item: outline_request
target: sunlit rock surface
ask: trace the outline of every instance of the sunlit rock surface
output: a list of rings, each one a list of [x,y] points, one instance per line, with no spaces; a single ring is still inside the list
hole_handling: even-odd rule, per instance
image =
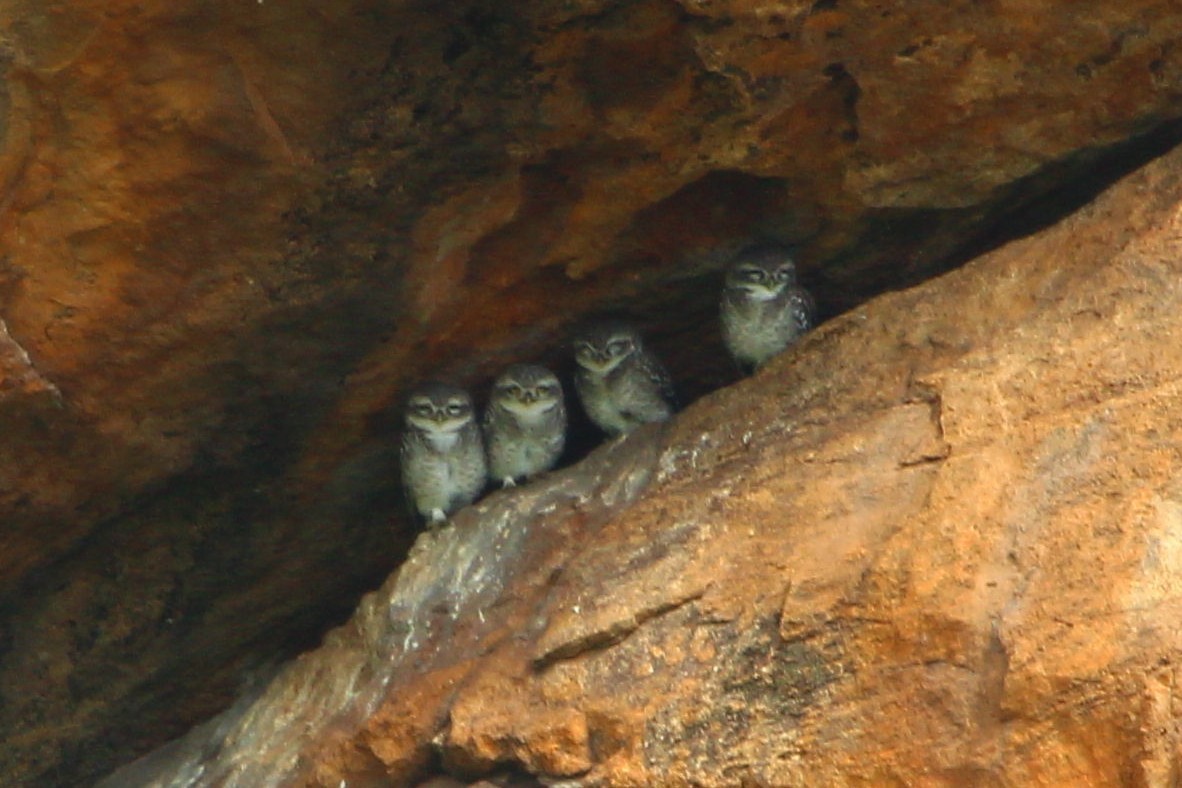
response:
[[[1130,176],[1067,221],[918,287],[878,298],[826,324],[755,377],[698,401],[667,427],[647,428],[542,481],[488,497],[439,533],[421,536],[405,565],[320,647],[283,668],[261,694],[157,754],[115,775],[106,785],[349,786],[462,784],[509,773],[567,785],[1169,785],[1178,775],[1179,600],[1182,596],[1182,390],[1182,150]]]
[[[1014,3],[726,2],[444,2],[252,0],[11,0],[0,5],[0,743],[0,785],[85,784],[259,688],[288,656],[312,646],[398,565],[415,534],[401,514],[394,447],[399,396],[425,373],[480,387],[509,360],[564,361],[559,348],[570,322],[599,309],[622,310],[641,322],[690,400],[733,380],[714,326],[719,264],[752,235],[798,245],[802,275],[828,317],[956,264],[1083,201],[1107,178],[1175,142],[1182,110],[1182,19],[1173,0]],[[480,763],[481,756],[458,727],[447,763]],[[603,750],[604,725],[572,721],[555,730],[587,732],[591,754]],[[551,674],[585,640],[554,635]],[[639,622],[663,605],[629,607]],[[586,432],[572,440],[575,456],[591,446]],[[624,749],[632,728],[612,722]],[[1008,283],[982,282],[981,298]],[[929,306],[959,316],[961,303]],[[566,772],[585,756],[563,755]]]

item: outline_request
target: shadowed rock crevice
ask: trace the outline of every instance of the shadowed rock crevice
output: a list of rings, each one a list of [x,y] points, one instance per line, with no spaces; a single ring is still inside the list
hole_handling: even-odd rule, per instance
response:
[[[664,601],[652,607],[636,611],[624,619],[612,623],[605,628],[579,635],[565,642],[548,644],[543,653],[536,657],[533,662],[534,669],[544,670],[557,661],[574,658],[595,650],[607,648],[620,642],[649,621],[672,612],[700,598],[704,594],[704,590],[697,590],[684,597],[669,601]]]
[[[511,766],[544,781],[571,778],[614,784],[837,784],[857,779],[914,781],[935,773],[955,779],[1076,784],[1167,774],[1177,731],[1156,724],[1171,693],[1156,682],[1182,651],[1175,626],[1179,559],[1166,546],[1178,531],[1176,472],[1178,359],[1161,351],[1182,327],[1176,260],[1182,160],[1177,151],[1126,178],[1064,222],[918,287],[881,296],[828,323],[751,378],[703,397],[664,428],[644,428],[531,485],[487,496],[440,531],[419,537],[406,563],[320,648],[285,666],[251,706],[228,713],[214,734],[201,730],[107,781],[123,787],[205,770],[200,785],[232,776],[261,786],[294,782],[330,786],[366,777],[408,785],[445,772],[471,781]],[[1108,310],[1100,320],[1080,307],[1099,303]],[[911,462],[949,448],[940,462]]]
[[[396,437],[403,394],[422,377],[447,377],[477,392],[510,361],[541,360],[569,374],[565,340],[576,321],[607,311],[634,318],[673,370],[685,401],[726,397],[737,376],[722,351],[715,320],[722,266],[753,237],[790,243],[829,323],[799,346],[806,360],[856,327],[861,308],[1064,219],[1108,183],[1177,143],[1182,106],[1177,9],[1164,0],[1048,4],[1039,15],[1000,5],[885,7],[856,0],[793,5],[651,1],[501,4],[480,0],[438,7],[377,2],[108,3],[84,0],[50,10],[35,0],[15,0],[0,10],[0,269],[0,633],[0,738],[12,744],[0,770],[3,784],[83,783],[231,702],[240,685],[275,660],[311,645],[404,559],[415,534],[397,490]],[[775,430],[773,417],[679,445],[657,477],[705,467],[714,451],[741,465],[779,445],[822,447],[850,403],[818,382],[869,374],[820,362],[734,410],[813,408]],[[892,474],[905,464],[904,490],[937,498],[933,480],[977,449],[976,437],[956,433],[958,392],[931,378],[941,408],[888,380],[857,423],[900,433]],[[919,358],[951,360],[976,341],[950,330],[911,331],[908,313],[865,339],[873,345],[902,335]],[[719,592],[648,621],[603,653],[629,646]],[[1081,304],[1072,329],[1111,319],[1119,304]],[[582,421],[570,442],[570,461],[589,455],[601,437]],[[856,467],[860,454],[848,445],[817,461],[826,467]],[[886,472],[847,491],[859,501],[881,497]],[[971,306],[1008,287],[1002,278],[960,297]],[[609,623],[668,602],[606,612]]]

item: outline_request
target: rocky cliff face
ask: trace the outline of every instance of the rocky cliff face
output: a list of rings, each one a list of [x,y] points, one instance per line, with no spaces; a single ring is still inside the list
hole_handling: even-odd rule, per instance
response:
[[[753,235],[799,245],[803,277],[829,317],[943,270],[1082,204],[1106,180],[1172,145],[1182,113],[1182,21],[1167,0],[1027,5],[711,2],[452,3],[443,8],[404,3],[17,2],[0,10],[0,560],[0,783],[81,784],[203,720],[341,619],[402,560],[415,533],[399,513],[394,454],[399,396],[427,372],[478,386],[510,359],[554,360],[569,323],[595,310],[616,309],[640,319],[691,399],[733,381],[712,324],[721,262]],[[881,436],[921,497],[946,442],[928,426],[948,391],[917,372],[875,404],[855,392],[874,378],[849,348],[814,355],[869,314],[883,330],[852,334],[886,370],[903,344],[949,365],[987,339],[1019,367],[980,366],[979,395],[997,398],[1050,363],[1023,361],[1020,330],[1001,332],[999,304],[1039,305],[1044,289],[1074,283],[1075,260],[1041,281],[1042,261],[1025,259],[964,291],[907,303],[914,290],[844,315],[780,368],[709,400],[764,426],[794,418],[784,396],[831,399],[833,415],[801,422],[787,437],[849,449],[792,470],[844,466],[877,440],[833,423],[841,412],[898,414],[897,440]],[[599,592],[565,560],[552,593],[588,593],[606,618],[578,616],[543,649],[532,619],[497,624],[529,653],[530,670],[593,685],[574,656],[615,639],[635,648],[646,621],[700,615],[719,620],[671,660],[709,651],[709,632],[745,631],[753,655],[797,631],[767,612],[811,586],[780,583],[708,608],[730,583],[668,583],[682,590],[650,607],[631,572]],[[555,531],[557,556],[582,527],[620,568],[668,559],[690,563],[711,542],[641,504],[624,527],[619,502],[640,492],[630,487]],[[736,751],[719,733],[714,761],[691,747],[694,721],[670,704],[662,746],[640,758],[633,718],[549,700],[571,721],[535,727],[586,733],[587,769],[611,750],[629,770],[700,762],[703,776]],[[842,557],[825,512],[846,511],[849,544],[893,556],[867,529],[902,527],[874,477],[858,469],[848,495],[751,498],[824,532],[815,549]],[[574,501],[595,501],[621,451],[640,467],[725,450],[691,442],[719,432],[683,418],[663,443],[620,446],[571,476]],[[576,771],[539,766],[508,721],[496,755],[471,745],[490,729],[463,722],[463,706],[432,706],[454,717],[440,763],[468,775],[504,758],[549,775]],[[1003,454],[981,474],[967,473],[965,524],[946,539],[980,531],[1022,464]],[[755,517],[754,555],[775,535],[745,496],[662,469],[655,489],[714,488],[719,535]],[[859,664],[793,651],[811,679],[779,678],[816,700],[839,690]],[[1070,342],[1137,323],[1103,304],[1060,325]],[[390,773],[392,760],[356,762],[298,745],[327,774]],[[881,638],[932,638],[923,622],[867,608]],[[732,701],[778,694],[737,674],[718,674]],[[755,428],[730,461],[759,463],[774,441]],[[432,750],[411,734],[404,776],[429,772]],[[406,626],[435,620],[415,606],[448,585],[425,580],[427,597],[407,596]],[[1000,416],[977,434],[1021,455]],[[891,549],[919,551],[934,535],[901,530]],[[1007,418],[1059,412],[1035,398]],[[671,676],[639,656],[619,669]],[[1151,337],[1130,339],[1126,357],[1158,349]],[[472,655],[431,627],[458,665]],[[910,326],[924,319],[956,323],[927,335]],[[494,569],[509,587],[521,574],[512,560]],[[801,385],[786,392],[760,386],[784,374]],[[1075,390],[1052,375],[1046,396]],[[782,478],[773,459],[754,478]],[[487,630],[460,616],[480,644]],[[593,443],[576,435],[576,456]]]
[[[1124,180],[1070,220],[919,287],[880,298],[831,321],[755,377],[698,401],[667,428],[647,428],[534,485],[491,495],[437,534],[422,535],[404,566],[321,648],[288,665],[261,695],[155,757],[115,776],[110,785],[169,784],[236,785],[410,785],[442,773],[467,781],[517,774],[566,785],[1170,785],[1180,777],[1177,674],[1182,642],[1176,622],[1182,585],[1182,418],[1177,407],[1182,373],[1182,151]]]

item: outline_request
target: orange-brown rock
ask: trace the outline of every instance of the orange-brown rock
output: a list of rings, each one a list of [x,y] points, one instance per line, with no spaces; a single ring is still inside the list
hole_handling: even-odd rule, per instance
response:
[[[497,493],[417,542],[405,564],[324,646],[288,665],[258,699],[220,720],[220,736],[193,735],[110,782],[124,787],[204,769],[201,785],[411,785],[445,776],[468,783],[506,772],[576,785],[1169,785],[1177,781],[1182,734],[1176,720],[1182,635],[1177,624],[1182,587],[1182,390],[1182,152],[1181,148],[1124,180],[1066,221],[920,286],[883,296],[831,321],[754,377],[701,399],[666,427],[650,427],[603,447],[581,463],[520,489]]]
[[[399,563],[414,533],[400,513],[394,446],[400,393],[426,373],[480,386],[504,362],[537,357],[557,362],[568,323],[598,309],[621,309],[642,321],[691,399],[733,379],[713,328],[718,265],[753,234],[799,245],[802,273],[829,316],[935,273],[1065,212],[1115,175],[1182,138],[1182,21],[1172,0],[962,4],[925,3],[609,0],[439,3],[150,0],[11,1],[0,10],[0,589],[0,784],[81,784],[210,715],[292,653],[311,645]],[[602,761],[604,747],[628,770],[635,717],[609,706],[571,715],[558,703],[554,728],[472,728],[446,748],[455,769],[477,770],[499,751],[533,768],[564,774]],[[568,653],[642,628],[662,607],[593,611],[607,629],[548,634],[550,673],[564,674]],[[942,450],[936,438],[921,433],[900,450],[920,466]],[[922,398],[901,418],[900,433],[926,414]],[[417,722],[403,732],[420,749]]]

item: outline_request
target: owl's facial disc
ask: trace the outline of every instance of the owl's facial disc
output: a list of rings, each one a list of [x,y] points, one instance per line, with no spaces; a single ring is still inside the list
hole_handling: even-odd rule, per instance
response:
[[[461,398],[452,398],[443,403],[438,403],[426,398],[417,398],[410,403],[407,419],[408,424],[417,429],[428,432],[456,432],[468,424],[472,419],[472,407],[470,402]]]
[[[551,382],[545,382],[532,386],[525,387],[514,385],[513,390],[498,390],[498,400],[500,405],[509,411],[523,415],[535,415],[545,413],[553,409],[559,404],[560,396],[559,383],[555,380]]]
[[[590,371],[600,375],[606,374],[614,369],[633,352],[634,346],[630,338],[614,338],[601,348],[584,345],[576,355],[576,359],[579,364]]]
[[[602,369],[605,359],[598,347],[588,342],[582,342],[577,346],[575,355],[576,361],[579,365],[591,371],[599,371]]]
[[[751,299],[760,301],[772,299],[779,295],[790,280],[795,269],[789,263],[771,271],[757,265],[744,265],[740,264],[729,272],[726,285],[728,289],[742,291],[745,296]]]

